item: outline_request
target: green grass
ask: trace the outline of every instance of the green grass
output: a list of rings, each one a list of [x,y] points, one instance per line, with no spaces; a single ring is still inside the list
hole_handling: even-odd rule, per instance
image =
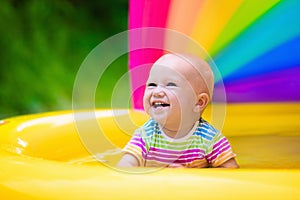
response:
[[[114,0],[114,2],[102,1],[49,0],[20,0],[16,1],[8,0],[2,0],[0,4],[0,45],[1,49],[0,58],[0,118],[24,114],[50,111],[68,109],[72,109],[72,90],[77,71],[85,58],[91,50],[104,40],[111,36],[127,29],[127,22],[128,8],[126,0]],[[107,94],[104,98],[98,95],[96,99],[96,105],[100,107],[110,107],[110,96],[114,82],[126,72],[127,68],[127,56],[123,56],[113,64],[111,72],[108,69],[106,75],[113,78],[107,78],[103,77],[102,84],[107,85],[100,90]]]

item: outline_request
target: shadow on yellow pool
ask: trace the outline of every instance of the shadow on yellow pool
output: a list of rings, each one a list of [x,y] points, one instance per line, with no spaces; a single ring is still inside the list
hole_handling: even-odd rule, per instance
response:
[[[122,171],[114,167],[120,156],[120,149],[126,144],[134,130],[145,122],[148,118],[144,113],[130,110],[113,110],[79,111],[77,117],[70,111],[65,111],[15,117],[0,121],[0,198],[7,199],[15,198],[20,199],[151,199],[158,197],[162,199],[185,198],[201,198],[260,199],[296,199],[300,198],[300,122],[300,103],[286,103],[284,104],[235,104],[227,105],[227,112],[224,127],[222,131],[228,138],[237,154],[237,159],[241,167],[240,169],[135,169],[131,171]],[[103,134],[102,136],[93,131],[95,124]]]

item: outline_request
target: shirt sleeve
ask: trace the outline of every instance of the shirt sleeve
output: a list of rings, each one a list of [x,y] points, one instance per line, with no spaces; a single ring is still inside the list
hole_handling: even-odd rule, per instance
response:
[[[128,153],[136,157],[139,163],[139,166],[144,166],[146,154],[146,147],[145,142],[142,137],[142,130],[140,129],[138,129],[134,134],[131,139],[126,145],[123,149],[123,152]]]
[[[213,167],[217,167],[221,165],[230,159],[235,157],[237,155],[233,153],[233,152],[230,144],[226,137],[224,136],[219,132],[217,132],[215,136],[212,140],[212,142],[207,155],[206,156],[208,163]]]

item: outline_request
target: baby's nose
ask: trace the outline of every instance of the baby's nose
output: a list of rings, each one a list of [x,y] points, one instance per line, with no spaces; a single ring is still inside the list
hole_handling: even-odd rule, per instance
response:
[[[163,87],[159,86],[158,86],[154,89],[153,94],[153,96],[156,97],[161,97],[165,95],[165,93]]]

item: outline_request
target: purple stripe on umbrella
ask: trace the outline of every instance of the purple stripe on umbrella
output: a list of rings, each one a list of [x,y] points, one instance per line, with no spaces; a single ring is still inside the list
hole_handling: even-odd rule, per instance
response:
[[[296,101],[300,101],[300,94],[298,91],[300,87],[300,67],[297,67],[288,69],[249,78],[245,78],[241,80],[233,81],[225,83],[226,92],[227,98],[227,102],[281,102]],[[219,88],[216,86],[215,92],[218,93]],[[216,101],[219,99],[215,99]]]

